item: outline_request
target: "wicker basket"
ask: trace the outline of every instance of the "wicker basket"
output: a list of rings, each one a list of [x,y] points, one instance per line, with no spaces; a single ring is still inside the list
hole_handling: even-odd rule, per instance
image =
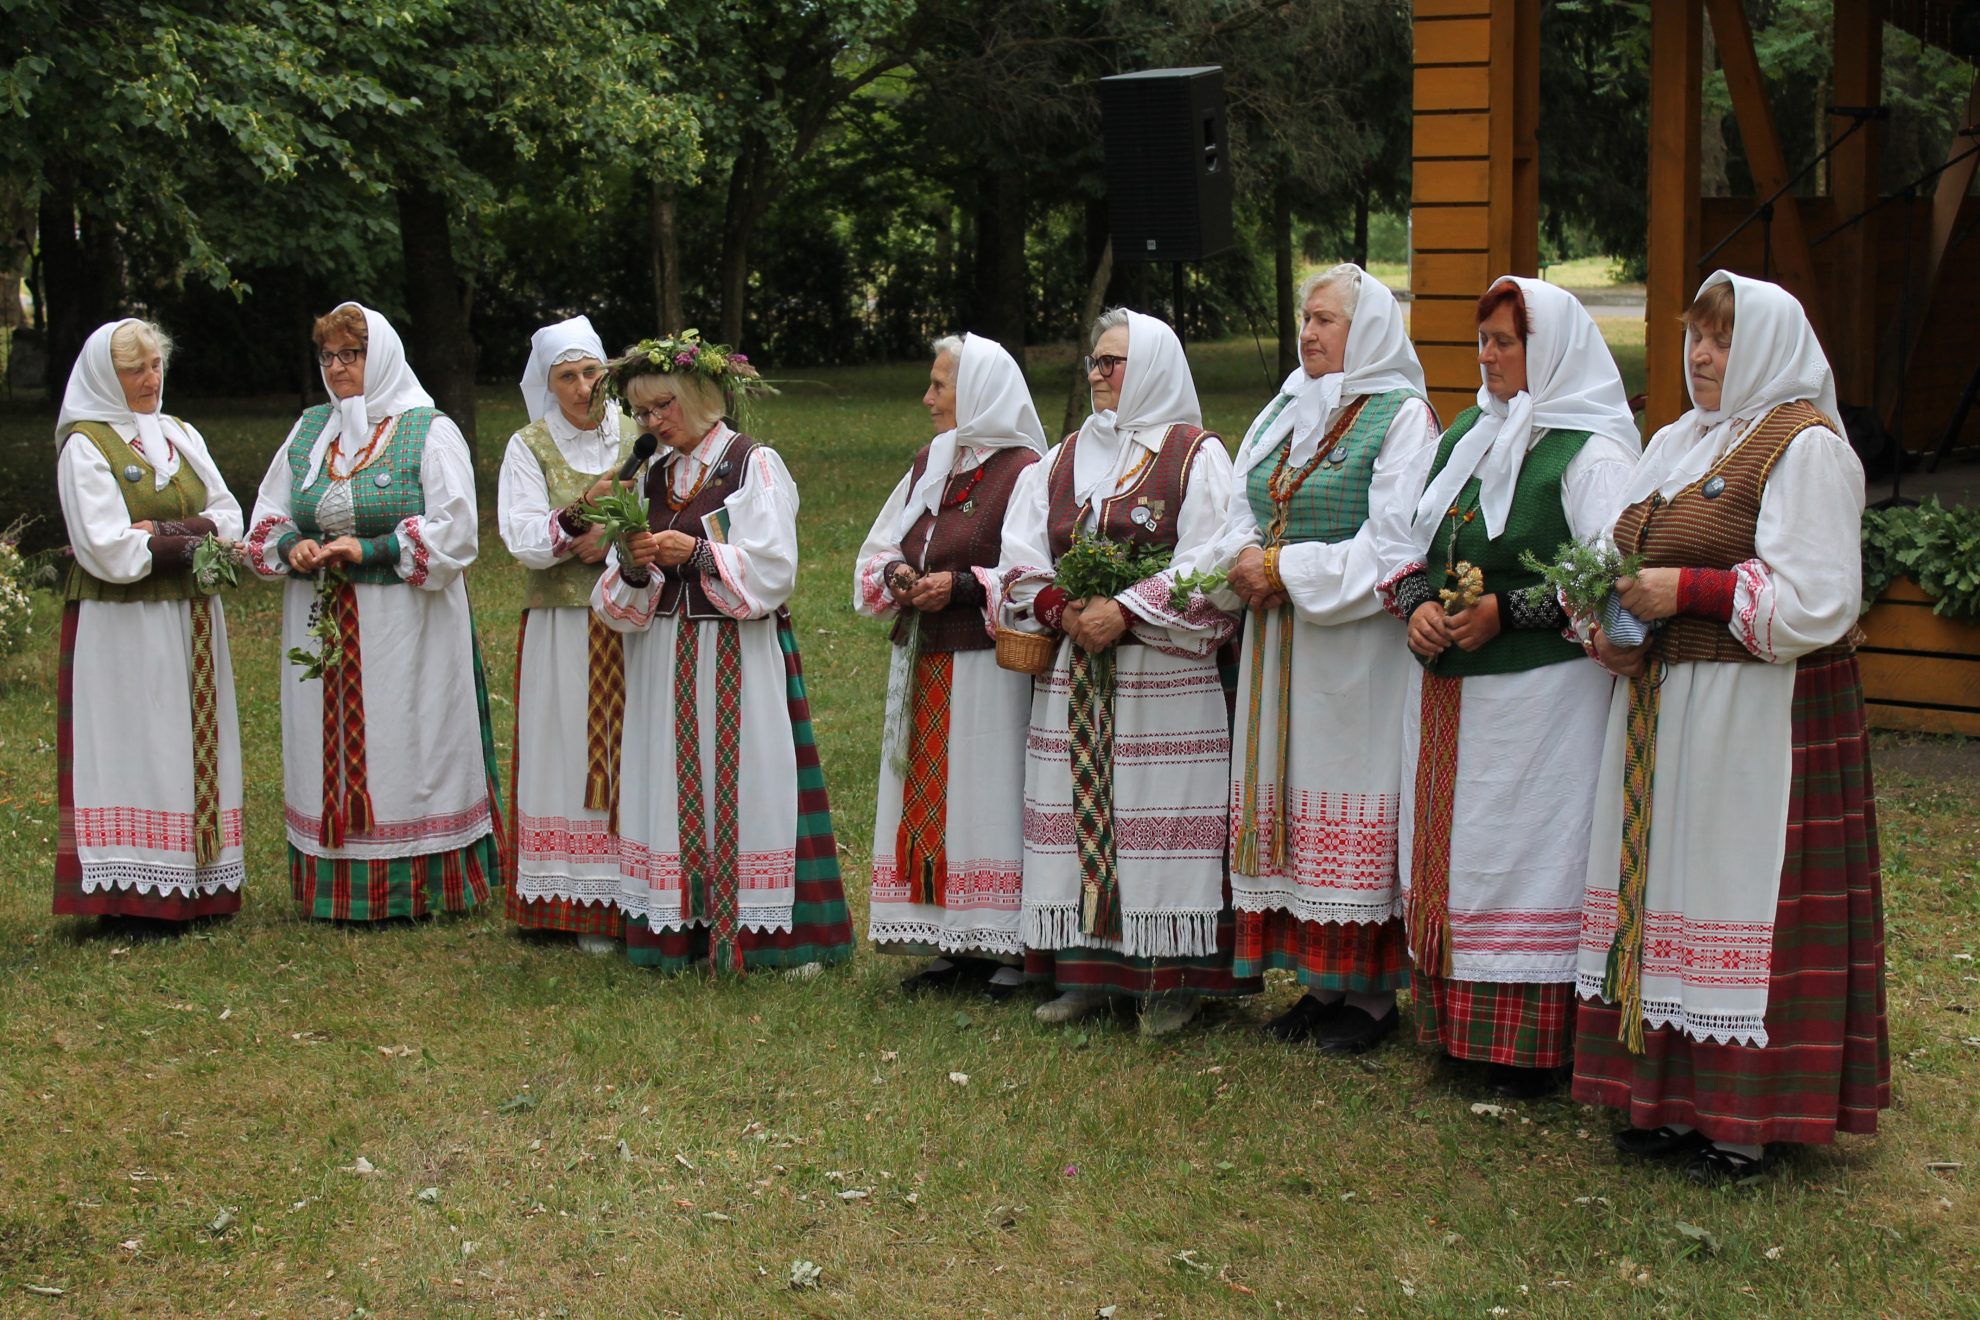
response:
[[[995,656],[999,667],[1039,677],[1051,671],[1057,649],[1057,639],[1051,635],[1026,632],[999,625],[996,635]]]

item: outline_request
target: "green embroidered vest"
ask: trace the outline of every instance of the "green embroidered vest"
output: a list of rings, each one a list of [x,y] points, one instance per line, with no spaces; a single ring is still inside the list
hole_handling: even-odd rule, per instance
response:
[[[1393,419],[1404,403],[1419,396],[1405,389],[1369,395],[1354,421],[1328,453],[1324,453],[1291,499],[1281,544],[1309,542],[1336,543],[1354,537],[1369,516],[1368,492],[1373,470]],[[1269,482],[1279,459],[1270,455],[1252,467],[1246,475],[1246,497],[1260,530],[1269,528],[1275,513]],[[1276,452],[1281,457],[1291,442],[1290,433]],[[1277,415],[1277,409],[1262,425],[1269,426]]]
[[[1550,430],[1525,455],[1506,523],[1498,539],[1489,539],[1482,514],[1460,522],[1453,547],[1451,517],[1442,521],[1426,557],[1432,587],[1449,588],[1448,566],[1467,561],[1482,572],[1484,592],[1504,595],[1538,585],[1540,577],[1520,565],[1521,552],[1530,549],[1543,560],[1551,560],[1561,544],[1573,538],[1559,491],[1563,473],[1590,438],[1590,433]],[[1463,677],[1520,672],[1584,657],[1581,649],[1555,631],[1505,630],[1474,653],[1450,646],[1432,668],[1440,676]],[[1442,439],[1430,475],[1432,481],[1444,467],[1457,444],[1482,415],[1475,405],[1461,413]],[[1455,506],[1466,513],[1479,509],[1480,481],[1474,476],[1460,490]]]
[[[604,564],[587,564],[573,556],[547,569],[526,569],[522,609],[587,608],[592,588],[602,571]],[[537,420],[524,427],[517,435],[537,461],[545,479],[551,509],[562,509],[582,497],[605,472],[587,474],[576,471],[562,455],[544,420]],[[621,416],[618,455],[609,472],[616,472],[630,455],[639,430],[629,418]]]
[[[131,521],[183,521],[200,515],[208,502],[207,488],[182,455],[179,468],[162,489],[154,489],[154,467],[107,423],[79,420],[70,429],[87,437],[100,450],[117,482]],[[199,596],[189,570],[156,571],[133,583],[115,584],[93,577],[72,560],[64,584],[65,601],[93,600],[119,603],[192,599]]]
[[[409,409],[394,419],[390,434],[364,468],[348,478],[356,526],[352,534],[362,540],[392,534],[402,521],[424,513],[421,467],[426,436],[439,410],[425,407]],[[327,460],[313,485],[303,487],[311,449],[332,414],[331,404],[305,409],[288,452],[292,475],[292,517],[302,537],[319,540],[330,539],[316,516],[322,500],[334,485]],[[341,566],[350,581],[378,585],[399,585],[395,556],[372,563]],[[369,437],[357,439],[360,450]]]

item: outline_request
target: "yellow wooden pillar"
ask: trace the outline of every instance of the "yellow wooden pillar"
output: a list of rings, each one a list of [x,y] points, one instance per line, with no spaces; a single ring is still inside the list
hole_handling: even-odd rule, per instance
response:
[[[1538,274],[1538,160],[1537,156],[1539,0],[1415,0],[1411,257],[1411,333],[1425,370],[1433,405],[1446,423],[1474,400],[1479,384],[1473,307],[1489,281],[1502,274]]]
[[[1702,0],[1667,0],[1652,7],[1646,308],[1647,434],[1675,419],[1689,407],[1678,318],[1688,304],[1702,276],[1696,265],[1700,249],[1700,111],[1703,49]]]

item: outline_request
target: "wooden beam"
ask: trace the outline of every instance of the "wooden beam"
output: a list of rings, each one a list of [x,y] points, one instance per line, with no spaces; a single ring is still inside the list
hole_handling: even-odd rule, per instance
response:
[[[1765,77],[1758,62],[1748,21],[1740,0],[1705,0],[1758,201],[1776,192],[1788,182],[1789,173],[1771,111]],[[1826,347],[1827,307],[1816,282],[1798,200],[1790,193],[1775,202],[1771,242],[1773,278],[1797,297]]]
[[[1830,326],[1829,354],[1842,402],[1862,403],[1874,400],[1878,333],[1878,298],[1877,223],[1875,218],[1836,236],[1835,301]],[[1834,0],[1832,96],[1835,104],[1873,107],[1881,102],[1883,11],[1887,6],[1879,0]],[[1831,193],[1841,218],[1853,217],[1877,201],[1880,193],[1883,125],[1873,121],[1857,129],[1831,158]],[[1828,122],[1831,139],[1850,128],[1849,119],[1832,117]]]
[[[1922,450],[1936,443],[1936,435],[1915,433],[1909,425],[1910,417],[1897,417],[1898,381],[1910,377],[1920,336],[1933,314],[1939,287],[1938,275],[1980,158],[1969,154],[1940,174],[1935,187],[1930,218],[1931,228],[1920,271],[1915,271],[1914,313],[1910,324],[1899,326],[1899,368],[1889,379],[1878,381],[1876,404],[1887,427],[1896,429],[1906,450]],[[1976,75],[1961,125],[1973,125],[1980,114],[1980,73]],[[1955,133],[1946,151],[1946,161],[1950,162],[1980,141]],[[1915,207],[1901,206],[1901,224],[1916,225]]]
[[[1646,301],[1647,434],[1674,420],[1689,406],[1678,317],[1687,305],[1700,278],[1696,265],[1699,248],[1700,137],[1703,36],[1701,0],[1670,0],[1652,7],[1650,86],[1648,269]]]
[[[1513,17],[1516,78],[1513,103],[1512,166],[1510,202],[1513,220],[1508,270],[1515,275],[1539,276],[1540,166],[1538,139],[1541,0],[1517,0]]]
[[[1490,278],[1511,272],[1516,218],[1513,205],[1515,113],[1520,78],[1515,17],[1518,0],[1494,0],[1489,26],[1491,112],[1488,118],[1489,163],[1488,234],[1486,261]]]

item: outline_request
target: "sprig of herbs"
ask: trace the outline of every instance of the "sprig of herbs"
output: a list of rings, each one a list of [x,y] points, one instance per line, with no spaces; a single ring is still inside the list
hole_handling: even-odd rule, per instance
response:
[[[194,547],[191,570],[194,585],[203,594],[215,594],[221,590],[238,587],[242,581],[241,572],[244,562],[240,547],[235,543],[222,540],[209,532]]]
[[[1597,616],[1612,592],[1617,578],[1636,574],[1644,565],[1641,554],[1624,555],[1606,543],[1593,544],[1570,540],[1559,545],[1552,563],[1542,560],[1530,550],[1522,552],[1521,563],[1528,570],[1539,574],[1543,580],[1526,591],[1528,602],[1538,606],[1557,593],[1570,613],[1583,619]]]
[[[1207,594],[1217,591],[1228,585],[1228,572],[1224,568],[1179,574],[1174,580],[1169,601],[1171,610],[1180,613],[1187,610],[1190,596],[1199,592]]]
[[[1120,541],[1076,530],[1068,550],[1057,559],[1054,583],[1072,599],[1112,597],[1141,581],[1161,573],[1169,567],[1172,557],[1171,548],[1149,548],[1130,541]]]
[[[620,487],[580,507],[580,516],[594,525],[605,529],[606,541],[620,542],[633,533],[648,530],[649,500],[636,489]]]
[[[287,661],[302,668],[301,681],[321,679],[327,669],[336,667],[343,662],[344,655],[341,636],[334,616],[328,608],[329,602],[346,581],[346,576],[340,568],[333,566],[320,570],[305,631],[316,640],[317,648],[314,653],[303,647],[292,647],[287,654]]]

